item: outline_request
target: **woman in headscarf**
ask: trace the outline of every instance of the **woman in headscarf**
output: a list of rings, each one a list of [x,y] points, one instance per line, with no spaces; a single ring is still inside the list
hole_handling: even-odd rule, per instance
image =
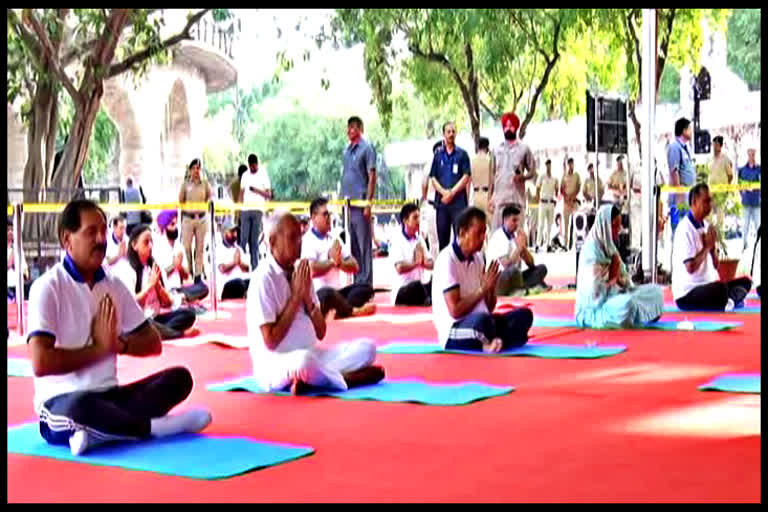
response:
[[[194,325],[196,317],[195,313],[191,308],[181,307],[164,313],[160,311],[173,307],[173,301],[165,287],[168,280],[167,274],[154,260],[152,254],[153,241],[150,226],[143,224],[139,224],[132,230],[129,240],[126,259],[122,260],[114,270],[114,274],[119,277],[134,295],[139,305],[160,333],[163,339],[172,339],[182,337],[185,331],[189,329]]]
[[[658,320],[663,311],[663,292],[661,286],[650,284],[637,286],[633,284],[624,264],[615,245],[621,226],[620,210],[615,206],[610,204],[600,208],[581,252],[577,280],[576,320],[579,326],[597,328],[622,327],[631,327]]]

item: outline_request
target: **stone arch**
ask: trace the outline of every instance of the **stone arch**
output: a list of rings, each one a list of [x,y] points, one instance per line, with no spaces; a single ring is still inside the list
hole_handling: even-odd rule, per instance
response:
[[[110,181],[113,180],[123,185],[126,177],[131,176],[142,182],[144,167],[142,163],[145,143],[142,130],[137,119],[132,97],[120,81],[113,79],[105,82],[102,104],[106,113],[117,127],[118,135],[119,160],[117,176],[110,176]]]
[[[193,152],[191,146],[192,130],[186,86],[181,78],[177,78],[173,83],[166,103],[162,127],[159,134],[160,142],[160,160],[163,171],[163,176],[160,183],[163,188],[170,187],[177,190],[184,177],[190,156]]]

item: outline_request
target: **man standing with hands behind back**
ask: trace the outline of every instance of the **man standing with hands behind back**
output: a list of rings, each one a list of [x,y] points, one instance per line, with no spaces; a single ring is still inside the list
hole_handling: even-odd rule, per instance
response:
[[[446,122],[443,126],[444,144],[434,155],[430,172],[430,179],[436,191],[435,199],[437,231],[440,251],[450,243],[451,229],[457,237],[456,223],[460,213],[468,206],[466,187],[470,180],[471,169],[470,160],[467,152],[455,144],[456,132],[455,122]]]
[[[376,156],[373,147],[362,137],[363,129],[363,122],[359,117],[353,116],[348,119],[347,128],[347,134],[350,142],[343,154],[342,196],[347,197],[351,200],[365,200],[370,201],[374,199],[376,183]],[[372,234],[371,211],[370,206],[364,208],[352,206],[349,209],[350,242],[351,254],[358,263],[360,268],[354,279],[354,283],[372,285]]]
[[[250,154],[248,160],[249,172],[245,172],[241,178],[239,202],[262,205],[268,200],[272,199],[271,183],[266,169],[259,170],[258,157],[254,154]],[[251,269],[256,269],[258,262],[258,253],[259,239],[262,229],[262,211],[258,209],[243,209],[241,215],[241,247],[245,250],[247,245],[250,255]]]

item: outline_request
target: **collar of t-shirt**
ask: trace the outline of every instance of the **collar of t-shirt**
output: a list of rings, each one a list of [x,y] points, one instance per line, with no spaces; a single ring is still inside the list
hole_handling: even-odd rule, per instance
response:
[[[225,248],[231,248],[235,246],[235,242],[234,241],[231,243],[227,242],[227,241],[226,237],[222,237],[222,242]]]
[[[406,231],[405,226],[402,226],[402,232],[406,240],[411,241],[412,241],[416,240],[417,236],[415,233],[413,236],[409,236]]]
[[[118,245],[122,242],[116,239],[114,232],[112,232],[112,238],[115,244],[116,245]]]
[[[460,262],[464,262],[468,263],[472,262],[470,258],[465,257],[462,251],[457,242],[458,241],[455,237],[452,246],[455,254],[457,258]]]
[[[508,240],[512,240],[514,234],[507,231],[505,226],[503,224],[502,226],[502,230]]]
[[[77,268],[69,253],[66,253],[65,257],[63,261],[63,265],[65,269],[68,273],[76,282],[81,283],[85,283],[85,280],[77,269]],[[94,283],[98,283],[106,277],[106,275],[101,265],[95,273],[94,278]]]
[[[324,240],[326,239],[328,235],[326,234],[324,234],[320,233],[314,226],[312,227],[311,228],[311,232],[320,240]]]
[[[697,229],[700,229],[704,227],[703,221],[700,222],[696,220],[692,213],[693,212],[689,210],[687,216],[692,225]]]

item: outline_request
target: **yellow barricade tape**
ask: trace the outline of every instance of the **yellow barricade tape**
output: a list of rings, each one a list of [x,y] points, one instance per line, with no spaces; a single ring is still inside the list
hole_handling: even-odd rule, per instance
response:
[[[723,192],[728,192],[748,190],[758,190],[761,188],[759,183],[753,184],[725,184],[709,185],[709,190],[714,193]],[[691,188],[690,186],[677,186],[665,185],[661,187],[661,192],[667,192],[680,193],[689,192]]]

